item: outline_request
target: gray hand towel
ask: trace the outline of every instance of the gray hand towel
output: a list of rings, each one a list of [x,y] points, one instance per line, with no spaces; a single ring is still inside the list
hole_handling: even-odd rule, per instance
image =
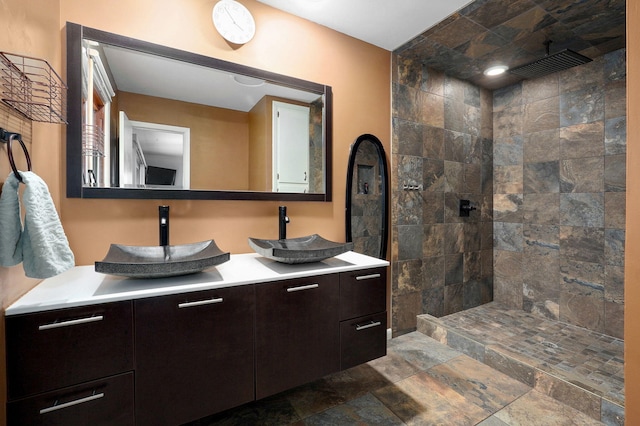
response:
[[[25,209],[25,225],[22,235],[24,268],[26,276],[34,278],[48,278],[59,274],[75,266],[75,260],[57,213],[46,183],[34,173],[28,171],[20,173],[26,186],[23,196],[23,205]]]
[[[20,209],[18,194],[18,188],[19,182],[12,171],[4,183],[2,189],[2,193],[0,197],[0,266],[5,267],[10,267],[19,264],[22,260],[22,241],[21,237],[22,229]]]
[[[75,265],[75,259],[69,245],[47,186],[43,180],[33,172],[19,172],[26,186],[23,195],[23,206],[25,210],[25,218],[24,229],[22,228],[18,190],[19,181],[12,172],[5,182],[0,199],[0,266],[8,267],[16,265],[22,261],[26,276],[33,278],[48,278],[59,274],[69,269]]]

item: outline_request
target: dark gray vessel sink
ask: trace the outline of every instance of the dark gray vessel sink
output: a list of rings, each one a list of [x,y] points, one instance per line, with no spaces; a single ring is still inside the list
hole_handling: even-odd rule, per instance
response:
[[[335,256],[353,249],[353,243],[338,243],[327,240],[316,234],[309,236],[279,240],[269,240],[253,238],[248,238],[249,244],[254,251],[263,256],[279,262],[292,264],[317,262]]]
[[[95,263],[95,271],[108,274],[136,278],[154,278],[176,276],[196,273],[208,268],[225,262],[230,259],[230,254],[220,250],[213,240],[181,245],[155,246],[131,246],[116,244],[112,244],[105,258],[101,261]]]

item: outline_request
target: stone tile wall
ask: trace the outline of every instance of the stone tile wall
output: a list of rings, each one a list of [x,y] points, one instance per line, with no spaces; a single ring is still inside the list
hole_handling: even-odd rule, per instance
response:
[[[392,328],[395,335],[416,329],[416,315],[425,313],[440,316],[477,306],[492,300],[493,274],[492,173],[492,92],[425,67],[420,62],[394,55],[393,76],[393,137],[391,158],[392,294]],[[478,208],[467,218],[459,217],[459,199],[468,199]]]
[[[422,66],[419,62],[394,56],[393,95],[392,194],[392,326],[395,334],[413,330],[417,313],[441,316],[487,302],[492,298],[507,305],[619,337],[623,337],[626,145],[626,65],[624,49],[599,58],[588,64],[538,79],[522,82],[492,93]],[[458,200],[466,197],[480,208],[469,219],[457,217]],[[416,190],[403,190],[406,185],[420,188]]]
[[[325,191],[325,184],[322,173],[313,173],[313,171],[319,171],[323,170],[324,153],[323,142],[323,98],[321,98],[310,104],[310,126],[309,155],[310,161],[309,168],[310,172],[309,177],[309,192],[314,193],[320,193]]]
[[[504,304],[622,338],[624,301],[623,287],[625,227],[626,91],[625,49],[621,49],[581,66],[534,80],[529,80],[495,91],[493,95],[494,283],[494,299]]]

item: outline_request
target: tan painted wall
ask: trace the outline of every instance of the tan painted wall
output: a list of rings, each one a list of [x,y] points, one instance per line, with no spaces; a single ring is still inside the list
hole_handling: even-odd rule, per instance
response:
[[[635,401],[640,401],[640,327],[637,321],[640,310],[640,227],[640,220],[636,213],[640,207],[640,170],[637,166],[640,162],[640,28],[640,0],[627,0],[627,152],[626,244],[625,251],[625,327],[624,331],[625,339],[625,371],[626,425],[640,425],[640,404],[636,406]]]
[[[332,86],[334,95],[333,203],[288,202],[289,236],[300,236],[316,232],[329,239],[344,241],[344,207],[346,172],[350,144],[362,133],[372,133],[380,137],[390,153],[390,53],[383,50],[279,11],[252,0],[242,0],[255,17],[257,28],[255,39],[243,46],[234,49],[218,35],[211,22],[211,10],[216,1],[183,0],[179,2],[171,0],[115,0],[107,2],[88,2],[84,0],[61,0],[60,28],[69,21],[145,40]],[[221,248],[236,253],[251,252],[246,240],[249,236],[275,238],[277,234],[277,202],[226,201],[98,200],[64,199],[63,204],[63,222],[79,264],[89,264],[104,257],[110,243],[135,244],[157,244],[157,206],[162,203],[171,205],[171,242],[176,244],[214,238]]]
[[[0,1],[0,16],[7,17],[4,30],[0,32],[0,50],[47,60],[56,71],[60,72],[61,44],[58,38],[58,2],[49,0],[35,0],[27,2],[19,0]],[[65,126],[57,124],[32,123],[3,106],[0,110],[0,126],[6,126],[9,131],[31,133],[31,143],[27,145],[32,163],[33,171],[43,178],[48,184],[54,203],[59,206],[62,192],[61,159],[61,136]],[[0,268],[0,296],[2,309],[6,307],[38,282],[25,277],[21,265],[10,268]],[[2,143],[0,157],[0,183],[4,183],[5,178],[11,170],[7,158],[5,145]],[[14,152],[18,167],[24,169],[26,165],[22,151],[17,147]]]
[[[267,97],[263,97],[249,112],[249,188],[254,191],[270,191],[272,186],[272,159],[271,140],[272,131],[271,104],[267,101]]]
[[[126,92],[118,92],[117,96],[119,108],[126,112],[130,120],[148,122],[190,128],[190,154],[191,172],[190,179],[191,189],[244,190],[249,188],[248,180],[249,114],[243,112],[178,101]]]
[[[211,22],[211,10],[216,1],[182,0],[114,0],[107,2],[88,2],[84,0],[2,0],[0,4],[0,16],[5,17],[0,39],[0,50],[24,54],[45,59],[64,77],[64,69],[62,48],[64,24],[69,21],[133,37],[329,85],[334,90],[334,182],[332,203],[287,202],[291,219],[289,235],[294,236],[317,232],[330,239],[344,241],[344,189],[349,146],[362,133],[377,134],[390,152],[390,53],[325,28],[268,7],[254,0],[241,0],[255,15],[258,31],[253,41],[239,48],[232,48],[216,32]],[[175,244],[215,238],[221,248],[238,254],[251,251],[246,242],[248,236],[271,238],[277,236],[277,202],[228,201],[94,200],[69,199],[65,198],[64,125],[37,123],[24,122],[19,132],[32,133],[33,144],[29,147],[34,169],[48,184],[78,264],[91,264],[104,256],[110,243],[137,244],[157,244],[157,205],[171,205],[171,242]],[[39,282],[25,277],[21,266],[0,269],[0,302],[2,310]],[[5,420],[6,380],[4,343],[0,343],[0,425]],[[0,153],[0,184],[10,169],[4,153]],[[4,342],[4,322],[0,320],[0,342]],[[11,114],[0,108],[0,123],[4,114]]]

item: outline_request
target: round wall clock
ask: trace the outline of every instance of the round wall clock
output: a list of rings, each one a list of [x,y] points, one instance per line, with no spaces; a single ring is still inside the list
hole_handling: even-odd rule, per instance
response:
[[[255,21],[250,11],[242,4],[234,0],[221,0],[213,7],[212,17],[214,25],[218,32],[228,41],[235,44],[242,44],[246,43],[252,39],[255,33]]]

